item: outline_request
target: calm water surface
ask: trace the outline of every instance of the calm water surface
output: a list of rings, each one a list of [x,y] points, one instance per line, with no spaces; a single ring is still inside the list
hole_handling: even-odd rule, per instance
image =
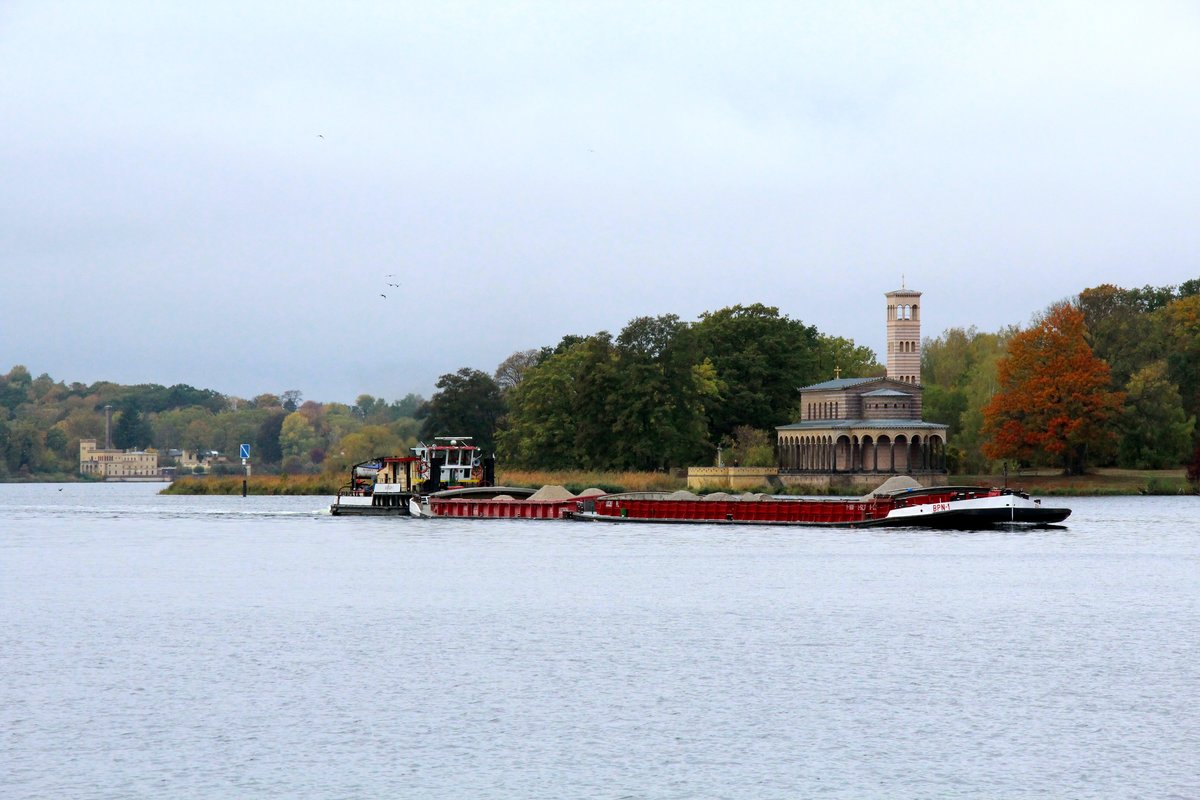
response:
[[[158,497],[159,485],[0,485],[0,795],[6,798],[81,797],[701,798],[896,797],[1055,798],[1200,797],[1200,501],[1193,498],[1051,499],[1076,510],[1063,529],[961,533],[332,518],[325,498]]]

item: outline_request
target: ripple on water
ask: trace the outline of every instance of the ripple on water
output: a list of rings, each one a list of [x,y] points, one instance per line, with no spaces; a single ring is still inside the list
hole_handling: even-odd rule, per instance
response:
[[[0,486],[0,759],[6,766],[6,797],[126,796],[669,797],[1192,797],[1200,794],[1194,768],[1200,725],[1189,700],[1197,691],[1200,553],[1190,505],[1175,498],[1080,499],[1066,528],[1031,532],[858,531],[333,518],[321,498],[166,498],[143,487],[48,497],[34,488]]]

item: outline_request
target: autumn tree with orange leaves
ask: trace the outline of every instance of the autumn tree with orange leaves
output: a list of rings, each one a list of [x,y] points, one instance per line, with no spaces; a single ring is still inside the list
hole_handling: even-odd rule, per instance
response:
[[[1007,354],[998,364],[999,390],[984,409],[984,453],[990,458],[1061,464],[1066,474],[1083,474],[1089,451],[1109,446],[1115,437],[1112,422],[1120,414],[1124,395],[1111,389],[1110,367],[1094,354],[1087,341],[1083,311],[1068,303],[1053,305],[1039,325],[1015,335],[1008,341]]]

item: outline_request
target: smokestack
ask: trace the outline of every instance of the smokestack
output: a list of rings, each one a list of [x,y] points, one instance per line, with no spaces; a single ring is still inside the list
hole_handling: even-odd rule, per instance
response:
[[[106,428],[105,449],[109,450],[113,449],[111,434],[112,405],[105,405],[106,419]]]

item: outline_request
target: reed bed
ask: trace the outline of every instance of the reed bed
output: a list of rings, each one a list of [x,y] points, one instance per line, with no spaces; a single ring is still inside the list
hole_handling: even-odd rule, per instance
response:
[[[1066,476],[1050,471],[1038,474],[1009,474],[1007,485],[1045,496],[1089,496],[1155,494],[1195,494],[1198,488],[1186,479],[1183,470],[1146,471],[1101,469],[1083,476]],[[545,485],[561,485],[576,494],[591,487],[608,492],[645,491],[673,491],[686,488],[686,479],[669,473],[649,472],[499,470],[496,479],[500,485],[539,488]],[[344,475],[257,475],[248,479],[247,493],[255,495],[334,495],[345,482]],[[183,476],[170,484],[160,493],[180,495],[241,495],[242,476]],[[853,495],[867,493],[863,487],[836,489],[813,486],[793,486],[783,490],[764,486],[753,491],[806,495],[848,494]],[[947,484],[1003,486],[1003,475],[956,475],[947,477]],[[729,488],[715,487],[701,488],[700,493]]]
[[[1033,494],[1045,496],[1107,496],[1196,494],[1198,487],[1187,480],[1184,470],[1136,470],[1101,468],[1083,475],[1067,476],[1053,470],[1045,470],[1028,473],[1010,473],[1007,477],[1007,485],[1012,488],[1025,490]],[[956,484],[1003,486],[1005,481],[1004,475],[967,475],[950,477],[947,483]]]
[[[318,475],[253,475],[247,481],[247,495],[335,495],[340,487],[345,482],[342,476]],[[176,479],[159,494],[190,495],[241,495],[243,478],[239,476],[187,476]]]

